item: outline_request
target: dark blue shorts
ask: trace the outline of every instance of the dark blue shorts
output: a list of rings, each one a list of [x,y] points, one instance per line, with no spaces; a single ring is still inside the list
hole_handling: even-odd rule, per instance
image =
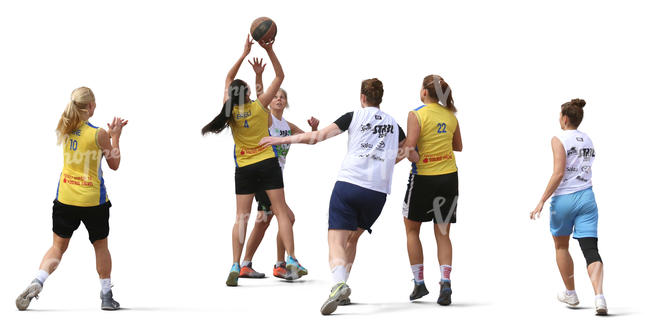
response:
[[[371,233],[371,227],[380,215],[386,201],[387,194],[368,189],[346,182],[337,181],[331,195],[329,211],[329,229],[344,230],[350,230],[355,231],[359,228],[364,229]]]

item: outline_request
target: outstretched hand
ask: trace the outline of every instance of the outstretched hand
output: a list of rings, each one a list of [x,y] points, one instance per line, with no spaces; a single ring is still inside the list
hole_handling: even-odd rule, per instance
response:
[[[275,39],[265,42],[258,42],[259,45],[267,51],[267,52],[272,50],[272,47],[275,41]]]
[[[250,53],[253,43],[254,43],[252,39],[251,41],[250,35],[247,35],[247,39],[245,45],[243,55],[246,56]]]
[[[248,62],[252,67],[256,75],[261,75],[263,72],[265,68],[266,64],[262,64],[263,60],[262,58],[254,58],[252,63],[249,59]]]
[[[114,117],[113,121],[111,123],[107,123],[108,132],[111,138],[119,138],[121,134],[122,128],[128,124],[128,120],[123,119],[119,117]]]
[[[277,145],[281,144],[282,138],[280,137],[272,137],[268,136],[270,137],[264,137],[264,138],[260,140],[259,145],[266,147],[273,145]]]

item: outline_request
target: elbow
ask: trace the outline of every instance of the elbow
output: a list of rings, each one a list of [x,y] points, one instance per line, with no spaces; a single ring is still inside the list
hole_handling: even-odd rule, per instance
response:
[[[109,165],[109,168],[112,170],[117,171],[119,168],[119,164],[115,165]]]

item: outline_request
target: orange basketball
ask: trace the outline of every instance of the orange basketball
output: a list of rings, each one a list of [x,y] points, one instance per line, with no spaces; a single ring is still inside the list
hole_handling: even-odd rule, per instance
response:
[[[252,38],[256,41],[265,43],[274,40],[277,33],[277,27],[273,20],[267,17],[262,17],[255,19],[251,25],[250,32]]]

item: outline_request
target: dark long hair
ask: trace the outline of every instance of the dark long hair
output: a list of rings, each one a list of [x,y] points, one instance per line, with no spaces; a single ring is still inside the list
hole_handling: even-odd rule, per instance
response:
[[[427,90],[429,97],[433,100],[442,104],[442,106],[454,112],[458,111],[455,107],[451,89],[445,80],[441,76],[437,75],[429,75],[424,78],[423,83],[423,88]]]
[[[241,106],[246,102],[249,89],[247,84],[243,80],[235,79],[230,83],[228,90],[228,98],[224,104],[220,113],[209,123],[202,128],[202,134],[213,133],[217,134],[227,128],[232,118],[232,110],[234,106]]]

